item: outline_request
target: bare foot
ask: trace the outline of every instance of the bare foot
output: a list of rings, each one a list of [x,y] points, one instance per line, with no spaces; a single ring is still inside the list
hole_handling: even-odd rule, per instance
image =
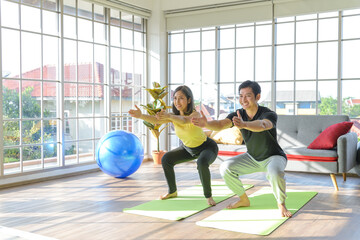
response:
[[[250,206],[250,202],[245,192],[242,196],[240,196],[238,201],[236,202],[234,202],[227,206],[228,209],[232,209],[242,207],[246,207]]]
[[[217,205],[216,204],[216,203],[213,199],[212,197],[208,198],[207,197],[207,201],[208,205],[213,206]]]
[[[292,213],[286,208],[285,203],[281,203],[283,204],[278,204],[278,207],[281,213],[281,216],[284,217],[292,217]]]
[[[177,197],[177,191],[173,192],[175,193],[171,193],[165,194],[159,197],[160,200],[165,200],[166,199],[173,198]]]

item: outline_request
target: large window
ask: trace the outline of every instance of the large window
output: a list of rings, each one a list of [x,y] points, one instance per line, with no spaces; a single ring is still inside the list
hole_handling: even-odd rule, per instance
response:
[[[360,100],[360,71],[358,67],[360,52],[360,32],[358,27],[360,23],[360,10],[349,10],[340,12],[334,12],[279,18],[273,22],[259,22],[169,32],[168,36],[169,46],[168,53],[169,65],[169,85],[172,90],[182,84],[188,85],[193,91],[197,106],[213,119],[223,112],[230,112],[240,107],[238,100],[238,85],[245,80],[255,80],[261,85],[262,89],[260,104],[274,109],[278,114],[322,114],[348,114],[355,123],[353,130],[360,134]],[[170,147],[177,146],[178,142],[174,132],[170,132]]]
[[[270,98],[271,68],[271,22],[254,23],[244,24],[178,31],[169,33],[169,82],[171,91],[181,84],[187,85],[192,89],[195,99],[196,109],[201,109],[210,118],[215,119],[219,114],[233,111],[240,107],[238,100],[237,87],[243,81],[249,79],[256,79],[262,87],[264,99]],[[170,146],[177,146],[178,140],[171,130]],[[268,106],[270,102],[262,101],[260,104]]]
[[[3,115],[1,119],[3,127],[3,136],[1,142],[4,151],[0,158],[2,166],[0,176],[95,161],[95,151],[98,140],[109,130],[123,129],[134,133],[142,138],[140,124],[126,115],[130,107],[142,101],[142,90],[145,80],[145,53],[146,19],[117,10],[108,8],[82,0],[63,0],[63,7],[58,0],[13,1],[1,0],[0,24],[1,28],[0,43],[2,82],[2,103]]]
[[[296,114],[300,115],[315,114],[337,114],[337,101],[338,95],[337,86],[340,72],[338,68],[339,54],[339,20],[339,12],[330,12],[323,14],[315,14],[283,18],[276,19],[276,41],[275,45],[276,55],[275,69],[276,77],[276,106],[286,106],[283,108],[277,107],[276,110],[279,114]]]

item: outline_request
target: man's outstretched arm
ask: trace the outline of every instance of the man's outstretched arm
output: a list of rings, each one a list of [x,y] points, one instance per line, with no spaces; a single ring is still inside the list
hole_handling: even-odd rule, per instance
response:
[[[240,129],[246,129],[253,132],[260,132],[272,129],[273,128],[273,124],[270,120],[266,119],[261,120],[249,121],[243,121],[243,120],[238,110],[237,113],[237,117],[236,115],[233,119],[234,126],[238,127]]]

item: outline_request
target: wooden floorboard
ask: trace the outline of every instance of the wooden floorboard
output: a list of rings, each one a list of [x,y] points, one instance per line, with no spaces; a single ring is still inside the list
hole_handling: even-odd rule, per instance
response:
[[[360,178],[356,176],[349,176],[346,182],[342,181],[342,176],[338,175],[337,179],[340,191],[335,192],[329,175],[291,172],[286,172],[287,188],[311,191],[317,191],[318,195],[307,204],[296,214],[268,236],[260,236],[233,232],[197,226],[195,223],[226,207],[233,199],[229,199],[215,206],[181,221],[172,221],[124,213],[122,210],[154,199],[168,190],[166,185],[161,166],[155,166],[150,162],[144,162],[137,172],[125,179],[119,179],[113,178],[101,172],[92,173],[5,189],[0,189],[0,231],[1,226],[52,238],[64,240],[94,239],[140,239],[204,240],[217,239],[296,239],[317,240],[340,239],[351,240],[360,239]],[[179,164],[176,168],[178,191],[199,183],[195,162]],[[241,177],[242,181],[256,186],[248,191],[249,194],[269,185],[263,173],[257,173]],[[212,180],[221,180],[218,170],[219,165],[213,164],[211,168]]]

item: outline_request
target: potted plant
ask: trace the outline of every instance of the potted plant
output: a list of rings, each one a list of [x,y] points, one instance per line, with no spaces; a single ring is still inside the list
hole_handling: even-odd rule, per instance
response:
[[[150,115],[155,115],[163,109],[172,108],[166,105],[163,99],[168,93],[166,90],[167,86],[161,87],[160,83],[154,82],[153,83],[153,88],[149,89],[144,89],[152,95],[153,100],[152,102],[147,104],[148,105],[141,105],[148,113]],[[157,141],[157,150],[152,151],[152,156],[155,164],[161,164],[161,160],[162,156],[166,153],[162,149],[160,152],[160,133],[169,125],[167,124],[162,127],[163,124],[153,124],[149,122],[145,121],[143,121],[144,125],[148,128],[156,139]]]

